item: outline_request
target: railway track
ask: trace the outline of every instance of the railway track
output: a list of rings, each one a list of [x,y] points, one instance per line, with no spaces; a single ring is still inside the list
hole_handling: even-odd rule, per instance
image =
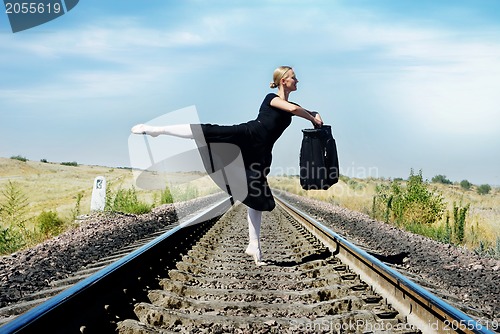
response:
[[[267,266],[256,267],[251,258],[244,254],[248,237],[246,210],[242,205],[232,206],[229,200],[223,200],[199,214],[167,231],[157,238],[27,312],[0,328],[1,333],[143,333],[335,333],[353,332],[422,333],[447,332],[470,333],[492,333],[468,316],[437,298],[300,211],[281,201],[275,210],[264,215],[262,230],[262,250]]]

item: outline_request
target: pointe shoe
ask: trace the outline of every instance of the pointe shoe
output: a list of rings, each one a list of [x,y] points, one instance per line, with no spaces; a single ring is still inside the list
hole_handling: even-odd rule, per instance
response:
[[[267,263],[262,261],[261,260],[261,252],[259,248],[257,248],[257,250],[251,248],[250,245],[249,245],[245,251],[246,254],[252,256],[257,266],[262,266],[267,265]]]
[[[138,134],[149,135],[153,137],[156,137],[161,134],[161,129],[157,127],[150,126],[143,124],[139,124],[132,127],[131,132],[135,134]]]

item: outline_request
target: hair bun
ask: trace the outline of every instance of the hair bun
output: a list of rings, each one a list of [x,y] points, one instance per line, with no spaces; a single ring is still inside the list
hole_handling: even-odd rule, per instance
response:
[[[285,78],[286,73],[290,70],[292,70],[293,69],[289,66],[281,66],[277,68],[276,68],[273,73],[273,80],[270,85],[271,88],[274,88],[279,87],[282,79]]]

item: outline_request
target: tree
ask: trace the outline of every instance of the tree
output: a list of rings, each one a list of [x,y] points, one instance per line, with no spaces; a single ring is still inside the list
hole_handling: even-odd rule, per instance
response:
[[[447,179],[445,175],[437,175],[433,177],[431,181],[434,183],[451,184],[453,183],[448,179]]]
[[[467,180],[462,180],[460,183],[460,185],[463,189],[468,190],[471,188],[472,184]]]
[[[488,194],[491,190],[491,186],[488,184],[481,184],[477,189],[478,194],[483,195],[484,195]]]

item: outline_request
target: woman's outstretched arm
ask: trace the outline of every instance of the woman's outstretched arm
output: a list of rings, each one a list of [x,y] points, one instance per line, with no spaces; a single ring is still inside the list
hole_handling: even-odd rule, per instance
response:
[[[313,111],[309,111],[302,107],[284,100],[278,97],[276,97],[271,100],[270,104],[274,107],[286,111],[310,121],[314,127],[320,127],[323,125],[323,121],[319,113]]]

